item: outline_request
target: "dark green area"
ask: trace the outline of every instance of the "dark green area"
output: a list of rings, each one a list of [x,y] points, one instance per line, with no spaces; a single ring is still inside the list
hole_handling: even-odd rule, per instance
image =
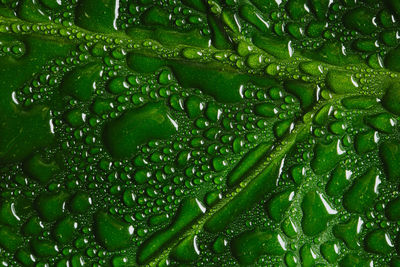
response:
[[[22,160],[35,150],[50,145],[54,140],[51,131],[49,107],[41,105],[24,108],[12,101],[12,94],[23,86],[25,82],[31,78],[33,73],[37,72],[42,66],[55,57],[65,55],[72,48],[70,44],[65,42],[59,42],[55,39],[51,37],[32,37],[20,39],[25,44],[27,53],[18,60],[10,56],[2,57],[0,67],[0,99],[0,163],[8,163]],[[0,39],[10,37],[7,35],[1,34]]]
[[[178,125],[168,113],[166,106],[162,103],[155,103],[153,104],[148,104],[135,110],[127,112],[119,118],[109,123],[105,128],[103,135],[104,141],[109,151],[113,157],[120,158],[128,158],[133,156],[137,150],[137,146],[154,139],[164,139],[169,137],[178,131]]]

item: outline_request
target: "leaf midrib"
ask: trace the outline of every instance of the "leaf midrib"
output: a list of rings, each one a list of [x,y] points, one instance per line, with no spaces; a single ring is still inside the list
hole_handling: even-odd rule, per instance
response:
[[[203,53],[204,57],[198,61],[203,62],[216,62],[227,65],[234,68],[239,72],[250,75],[255,74],[269,75],[262,69],[250,73],[247,71],[237,66],[234,61],[227,60],[221,61],[213,57],[217,53],[232,55],[244,61],[247,56],[241,56],[234,50],[222,50],[211,46],[206,49],[194,46],[182,45],[171,47],[161,44],[159,41],[147,38],[143,39],[136,39],[121,31],[110,33],[98,33],[84,29],[75,25],[67,26],[58,23],[46,22],[34,23],[25,21],[17,18],[11,18],[0,16],[0,27],[4,22],[5,26],[16,27],[29,26],[30,28],[27,32],[20,29],[17,33],[11,29],[9,31],[0,29],[0,33],[5,33],[23,35],[27,35],[32,34],[50,36],[80,43],[85,42],[104,43],[108,46],[114,46],[124,48],[129,50],[125,52],[148,51],[153,57],[166,58],[165,53],[159,54],[155,53],[154,47],[163,49],[173,54],[185,48],[197,49]],[[255,46],[257,54],[264,56],[269,61],[268,64],[275,63],[284,65],[288,68],[293,68],[298,69],[301,62],[316,62],[327,69],[334,70],[349,71],[348,66],[344,67],[334,65],[310,59],[301,55],[294,56],[287,59],[279,59],[267,53],[261,49]],[[356,66],[367,71],[372,69],[368,67],[365,63],[361,62],[358,64],[354,64],[349,66]],[[179,52],[176,56],[168,57],[170,59],[179,59],[189,61],[188,59],[183,59]],[[237,40],[243,39],[243,36],[234,33]],[[60,30],[69,34],[61,36]],[[382,69],[389,72],[385,75],[389,76],[392,72]],[[48,33],[52,31],[56,30],[59,32],[53,33]],[[323,76],[327,73],[320,73]],[[34,32],[33,28],[37,28]]]

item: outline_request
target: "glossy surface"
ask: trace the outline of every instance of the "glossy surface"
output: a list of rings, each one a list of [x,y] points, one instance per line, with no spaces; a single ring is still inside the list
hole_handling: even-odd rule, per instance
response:
[[[0,0],[0,264],[4,266],[358,266],[400,266],[399,248],[400,196],[400,137],[399,133],[400,97],[399,77],[400,65],[399,31],[400,5],[398,0],[225,0],[170,0]]]

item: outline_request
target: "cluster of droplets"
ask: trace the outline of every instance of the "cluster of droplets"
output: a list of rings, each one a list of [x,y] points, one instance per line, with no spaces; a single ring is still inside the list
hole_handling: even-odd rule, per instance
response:
[[[327,68],[295,63],[270,63],[270,59],[243,38],[237,46],[238,55],[226,52],[211,53],[216,60],[252,73],[262,69],[279,80],[275,86],[261,86],[246,82],[240,86],[240,100],[236,103],[220,103],[200,90],[181,86],[183,77],[176,75],[169,63],[146,73],[132,71],[129,59],[135,49],[144,48],[141,52],[155,52],[167,61],[181,56],[192,62],[208,61],[211,57],[205,50],[190,48],[169,49],[150,39],[135,45],[132,40],[48,25],[0,24],[0,32],[26,33],[33,32],[66,37],[70,40],[87,40],[65,58],[53,60],[44,67],[13,96],[14,103],[28,106],[39,104],[51,106],[51,130],[58,140],[54,147],[30,156],[24,162],[2,168],[1,173],[7,173],[1,185],[1,197],[10,200],[0,203],[0,254],[11,264],[62,264],[68,260],[79,266],[86,262],[101,265],[123,266],[153,234],[162,232],[173,220],[184,200],[194,198],[209,209],[223,197],[234,198],[252,185],[244,183],[233,193],[226,185],[232,166],[242,167],[239,160],[262,144],[274,144],[291,132],[303,113],[321,96],[327,104],[314,108],[315,114],[310,120],[303,118],[307,134],[295,132],[300,136],[293,150],[286,156],[279,172],[278,189],[265,195],[261,202],[233,220],[224,231],[213,234],[198,230],[171,250],[170,262],[202,265],[206,266],[223,262],[228,265],[241,264],[279,265],[283,261],[289,266],[333,263],[339,261],[342,266],[360,263],[352,250],[358,251],[362,263],[368,263],[372,259],[379,264],[400,261],[395,256],[393,239],[398,235],[398,214],[399,199],[392,176],[397,173],[393,148],[399,148],[397,124],[398,118],[389,113],[372,97],[343,97],[340,103],[332,100],[333,92],[325,90],[317,94],[313,83],[340,94],[336,81],[351,81],[351,88],[361,86],[360,91],[375,90],[378,96],[381,92],[368,82],[385,73],[348,68],[349,74],[329,69],[327,76],[321,75]],[[234,0],[221,4],[209,0],[208,30],[202,4],[166,2],[123,2],[119,11],[130,11],[120,15],[120,21],[128,21],[120,28],[127,29],[139,25],[172,27],[173,31],[186,32],[195,29],[202,39],[211,39],[214,47],[228,49],[231,41],[218,26],[215,20],[221,16],[232,32],[237,27],[257,44],[257,32],[267,32],[273,28],[278,36],[289,35],[294,47],[307,50],[311,42],[322,49],[334,37],[355,46],[360,53],[369,52],[370,40],[356,41],[371,25],[355,25],[345,19],[359,13],[371,18],[382,6],[371,3],[334,2],[319,20],[328,20],[329,29],[325,31],[315,17],[320,15],[319,10],[304,13],[302,0],[289,0],[276,7],[274,2],[267,7],[258,0],[238,7]],[[161,138],[123,147],[134,152],[125,160],[106,143],[120,138],[119,134],[107,136],[104,129],[127,118],[133,118],[149,111],[174,123],[175,130],[166,130]],[[379,35],[387,46],[394,46],[391,28],[396,26],[394,17],[384,7],[375,21],[389,31]],[[2,53],[18,58],[25,53],[24,42],[12,40],[3,44]],[[242,19],[235,26],[230,19],[237,11]],[[67,27],[73,15],[62,13]],[[12,8],[19,8],[17,2],[2,2]],[[37,22],[37,18],[20,15],[21,19]],[[14,225],[24,238],[12,234]],[[161,130],[149,125],[149,133]],[[267,12],[274,23],[268,26]],[[307,41],[302,40],[304,32],[311,38]],[[43,1],[39,4],[45,6],[55,1]],[[385,106],[397,111],[390,101]],[[283,142],[277,146],[289,146],[290,142]],[[377,33],[372,33],[367,38],[377,38]],[[64,6],[70,10],[76,2]],[[344,26],[353,31],[342,31]]]
[[[30,189],[36,202],[45,197],[47,193],[41,193],[36,189],[46,185],[43,189],[47,190],[67,206],[71,205],[64,192],[85,191],[94,193],[89,197],[96,205],[86,211],[86,217],[60,218],[45,229],[55,229],[61,224],[76,225],[88,225],[80,229],[85,232],[83,240],[67,239],[75,244],[72,250],[67,247],[62,249],[63,257],[71,257],[73,261],[102,257],[108,258],[107,253],[98,246],[94,238],[92,213],[105,208],[111,216],[123,217],[125,222],[136,226],[132,240],[145,238],[150,234],[164,226],[169,222],[182,199],[203,183],[214,184],[214,190],[205,196],[204,203],[213,203],[225,189],[222,172],[240,156],[264,139],[262,132],[270,132],[268,121],[268,117],[275,117],[282,120],[295,118],[300,110],[298,101],[278,87],[262,88],[249,84],[243,87],[243,96],[246,100],[246,106],[241,103],[233,106],[221,105],[197,90],[188,90],[181,87],[169,69],[163,69],[152,74],[132,74],[119,63],[125,56],[123,51],[115,50],[108,51],[101,45],[82,45],[66,59],[58,59],[32,78],[16,95],[16,101],[28,106],[35,104],[49,104],[57,96],[64,106],[55,106],[51,113],[54,132],[57,136],[60,146],[47,152],[45,159],[39,159],[40,164],[47,164],[49,169],[62,164],[67,173],[61,171],[57,176],[58,182],[48,184],[48,180],[41,181]],[[140,154],[131,160],[116,161],[107,155],[103,145],[101,128],[107,121],[118,119],[125,111],[157,101],[165,102],[170,108],[180,127],[187,128],[175,142],[167,141],[153,141],[139,148]],[[96,58],[101,58],[102,64],[100,74],[95,80],[95,85],[91,101],[87,102],[82,91],[77,92],[71,91],[66,77],[76,72],[86,71],[86,66],[96,63]],[[48,233],[36,246],[54,245],[55,251],[64,246],[48,243],[56,230],[42,230]],[[59,259],[51,254],[37,254],[39,258],[51,257],[50,263]],[[56,154],[64,155],[55,163],[47,163]],[[176,162],[180,166],[187,166],[181,172],[169,162]],[[86,253],[72,256],[76,252],[88,246]],[[39,203],[35,209],[39,212],[42,207],[51,204]],[[270,102],[266,108],[261,105],[266,101]],[[68,213],[58,206],[55,210]],[[35,171],[27,171],[31,177]],[[70,228],[64,231],[77,232]],[[100,259],[99,264],[105,261]]]
[[[382,160],[386,168],[381,166],[383,143],[397,137],[397,129],[393,126],[388,127],[396,134],[390,133],[387,127],[390,121],[383,118],[387,114],[378,103],[372,101],[374,112],[356,108],[358,99],[348,99],[333,106],[323,124],[318,123],[318,114],[315,118],[314,126],[324,128],[334,136],[315,136],[297,144],[294,153],[286,157],[281,180],[287,182],[280,183],[279,190],[269,195],[255,207],[240,216],[230,224],[224,232],[214,235],[207,233],[200,233],[198,239],[199,244],[204,244],[198,262],[204,265],[210,264],[210,256],[214,264],[221,262],[234,265],[236,259],[243,264],[260,264],[279,265],[282,261],[288,266],[296,266],[300,263],[305,266],[330,264],[338,263],[342,266],[351,266],[358,263],[367,264],[373,263],[379,265],[396,264],[398,260],[395,240],[399,233],[398,225],[394,211],[399,202],[395,184],[390,180],[387,160]],[[264,242],[274,242],[274,235],[280,235],[283,249],[280,253],[284,257],[274,257],[275,251],[267,250],[262,252],[245,241],[251,240],[257,244]],[[357,125],[356,121],[363,123],[363,127],[350,128],[332,131],[332,124],[338,123],[352,125]],[[317,162],[323,156],[329,161],[336,161],[335,157],[343,157],[342,162],[333,168]],[[348,144],[338,148],[336,143],[339,138],[348,135]],[[252,253],[259,255],[250,260],[240,253],[247,249],[251,249]],[[241,246],[234,242],[238,239],[246,244]],[[335,147],[323,144],[327,143],[335,143]],[[308,219],[313,217],[318,218],[318,222]],[[341,154],[341,149],[346,150],[345,154]],[[366,99],[360,98],[358,104]],[[379,146],[382,152],[376,152]],[[365,199],[356,198],[362,195]]]
[[[72,26],[74,19],[74,9],[77,2],[76,0],[64,0],[60,1],[56,0],[45,0],[35,1],[28,3],[23,2],[25,1],[11,0],[3,0],[0,4],[4,16],[15,16],[15,15],[24,20],[32,22],[45,22],[52,21],[61,24],[65,26]]]
[[[286,121],[294,121],[301,111],[298,100],[284,91],[280,86],[264,88],[248,84],[241,89],[242,97],[246,100],[246,104],[225,105],[218,103],[198,90],[181,88],[170,69],[165,68],[150,74],[132,74],[123,64],[126,54],[123,50],[115,49],[108,50],[101,44],[81,45],[66,58],[54,60],[53,64],[46,67],[18,92],[16,101],[30,107],[33,103],[48,104],[57,96],[64,106],[55,106],[51,114],[55,133],[59,141],[60,147],[48,151],[47,159],[58,153],[63,155],[55,165],[63,164],[68,173],[58,174],[59,182],[49,184],[46,188],[57,196],[64,197],[63,191],[73,191],[78,190],[94,192],[91,198],[96,204],[85,217],[69,223],[92,224],[92,215],[97,210],[106,209],[110,216],[122,217],[125,223],[136,225],[132,239],[141,240],[169,223],[182,199],[202,184],[207,184],[208,190],[213,189],[205,197],[204,202],[210,205],[225,191],[226,168],[261,141],[272,141],[280,137],[289,129]],[[107,122],[120,118],[125,112],[150,103],[160,101],[166,103],[182,130],[175,142],[162,140],[148,143],[139,147],[140,154],[131,160],[115,160],[106,154],[101,130]],[[93,90],[88,102],[85,95],[85,90],[74,91],[68,76],[85,71],[93,80],[84,81],[84,85]],[[84,255],[96,258],[102,253],[108,257],[97,245]],[[74,241],[80,243],[97,244],[90,227],[85,236],[87,241]],[[276,120],[277,136],[270,136],[271,129],[270,118]],[[174,162],[185,168],[178,170],[169,162]],[[35,199],[40,199],[46,193],[40,193]],[[279,126],[279,121],[285,121],[283,126]],[[36,209],[40,209],[45,204],[40,204]],[[64,257],[72,255],[65,252]],[[46,258],[53,255],[41,255]],[[103,199],[101,205],[98,199]],[[45,184],[49,181],[40,181]],[[77,250],[82,248],[79,244]],[[101,64],[96,62],[101,59]]]
[[[193,30],[204,36],[208,36],[210,33],[206,23],[207,19],[206,14],[200,12],[194,8],[186,6],[176,1],[170,1],[167,3],[164,1],[136,1],[127,3],[127,8],[122,10],[128,11],[126,15],[124,12],[120,18],[122,28],[126,28],[134,26],[140,26],[144,25],[149,26],[161,26],[182,31],[189,31]]]
[[[9,40],[4,40],[1,42],[0,49],[0,55],[3,56],[11,56],[15,58],[19,58],[25,54],[26,50],[26,48],[23,42],[17,40],[12,38],[7,39]]]

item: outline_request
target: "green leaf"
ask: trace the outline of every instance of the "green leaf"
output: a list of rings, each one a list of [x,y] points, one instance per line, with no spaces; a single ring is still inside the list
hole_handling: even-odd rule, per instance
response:
[[[400,8],[395,0],[370,1],[336,0],[330,1],[300,0],[267,1],[255,0],[192,0],[161,2],[150,0],[2,0],[0,4],[0,219],[0,258],[4,266],[54,266],[299,266],[398,266],[400,157],[399,113],[400,109],[398,21]]]

